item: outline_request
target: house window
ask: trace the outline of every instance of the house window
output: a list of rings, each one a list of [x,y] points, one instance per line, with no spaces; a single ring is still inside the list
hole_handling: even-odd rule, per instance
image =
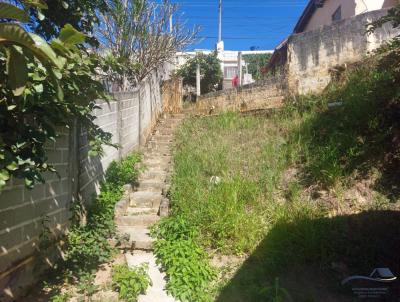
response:
[[[341,6],[339,6],[337,10],[336,10],[332,16],[332,22],[340,21],[342,19],[341,10]]]
[[[224,78],[227,79],[232,79],[236,76],[238,72],[238,68],[236,67],[225,67],[224,70]]]

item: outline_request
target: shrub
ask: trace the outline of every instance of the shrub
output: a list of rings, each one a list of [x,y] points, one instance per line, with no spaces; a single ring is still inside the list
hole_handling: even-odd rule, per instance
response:
[[[112,274],[112,285],[113,289],[119,293],[119,298],[128,301],[135,302],[140,294],[145,294],[147,289],[152,284],[147,272],[148,270],[148,264],[144,264],[136,267],[131,268],[126,265],[118,265],[113,267]]]
[[[63,265],[72,277],[79,278],[89,272],[95,270],[99,264],[109,261],[114,254],[114,250],[109,243],[108,239],[115,235],[114,210],[115,204],[121,199],[123,192],[122,184],[133,182],[136,178],[138,173],[133,166],[140,160],[139,154],[133,154],[119,163],[113,162],[110,166],[106,173],[107,182],[102,185],[100,194],[94,200],[87,213],[87,224],[75,223],[66,234],[66,249],[65,253],[66,261]]]
[[[137,154],[130,155],[120,162],[114,161],[111,163],[107,171],[106,178],[106,182],[115,186],[122,186],[126,184],[134,182],[136,180],[139,171],[135,168],[135,164],[140,161],[140,155],[136,153]]]

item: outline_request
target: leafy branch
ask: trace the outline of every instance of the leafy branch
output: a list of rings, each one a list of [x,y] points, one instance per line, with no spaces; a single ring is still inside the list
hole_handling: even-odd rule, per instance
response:
[[[12,176],[24,179],[27,187],[31,188],[38,182],[44,182],[43,172],[57,172],[48,162],[46,146],[57,139],[57,130],[64,128],[70,129],[72,122],[77,119],[87,132],[91,142],[92,150],[95,154],[101,154],[103,143],[111,145],[111,134],[105,132],[94,123],[92,112],[96,107],[96,99],[109,99],[100,80],[99,70],[103,68],[102,60],[98,56],[86,52],[77,47],[85,42],[86,37],[68,24],[61,29],[59,37],[48,42],[39,36],[28,31],[20,24],[28,19],[27,11],[33,9],[45,10],[48,4],[41,0],[28,0],[20,2],[25,6],[19,7],[6,3],[0,3],[0,190]]]

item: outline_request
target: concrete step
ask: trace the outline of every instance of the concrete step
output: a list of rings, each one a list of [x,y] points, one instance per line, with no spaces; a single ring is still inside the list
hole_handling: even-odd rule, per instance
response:
[[[167,128],[157,129],[155,133],[157,135],[172,135],[170,136],[174,135],[176,129],[174,129],[169,127]]]
[[[166,164],[157,162],[148,162],[145,167],[149,170],[156,172],[163,173],[170,173],[170,164]]]
[[[117,225],[122,226],[137,226],[148,227],[154,224],[160,220],[160,217],[154,214],[143,214],[141,215],[137,215],[125,216],[117,217],[116,220]]]
[[[139,191],[132,193],[130,196],[130,206],[133,207],[142,207],[159,208],[161,201],[162,197],[161,192],[143,191]]]
[[[139,182],[138,190],[142,191],[146,191],[158,192],[162,192],[162,191],[165,186],[165,181],[158,181],[150,180],[147,180]]]
[[[165,160],[166,158],[168,165],[171,161],[172,157],[172,152],[169,150],[160,150],[156,148],[152,149],[148,149],[148,156],[143,159],[145,160],[149,158],[150,159],[161,159]]]
[[[167,142],[172,143],[174,139],[174,136],[172,135],[165,135],[159,134],[155,134],[151,137],[150,141],[152,141]]]
[[[140,250],[150,251],[153,250],[153,246],[154,240],[150,235],[150,231],[147,227],[137,226],[134,227],[130,226],[119,226],[117,231],[121,234],[127,234],[129,235],[129,239],[130,245],[133,249]]]
[[[149,156],[158,157],[171,157],[172,153],[171,149],[169,149],[162,147],[151,147],[147,149],[147,154],[148,152]]]
[[[128,207],[127,211],[125,216],[132,216],[146,214],[150,214],[157,215],[159,210],[158,208],[142,207]]]
[[[141,173],[138,178],[138,181],[151,180],[159,180],[164,181],[166,177],[169,173],[167,173],[167,171],[160,169],[152,169]]]
[[[171,165],[170,163],[166,163],[153,161],[148,161],[145,166],[147,170],[147,171],[151,171],[155,173],[166,174],[166,175],[171,174]],[[144,175],[144,179],[149,178],[148,175]]]
[[[159,124],[163,124],[161,125],[168,124],[178,124],[183,121],[182,120],[181,118],[168,118],[166,119],[160,120]]]
[[[167,147],[170,148],[172,147],[173,143],[169,141],[163,140],[152,139],[148,141],[148,146],[155,146],[167,148]]]
[[[168,170],[171,165],[171,160],[168,159],[164,160],[158,159],[154,159],[148,158],[150,159],[146,159],[143,163],[143,166],[146,167],[147,171],[152,171],[156,172],[164,171],[168,171]]]
[[[156,151],[160,153],[165,153],[171,154],[171,150],[174,148],[170,145],[165,145],[157,143],[151,143],[151,142],[145,147],[151,152],[152,152]]]
[[[143,159],[143,163],[146,165],[158,164],[161,165],[170,165],[172,161],[172,156],[170,155],[165,155],[162,153],[157,153],[151,152],[153,153],[148,153]]]
[[[186,116],[186,114],[182,113],[174,113],[170,115],[170,118],[178,119],[182,121]]]
[[[157,128],[161,130],[165,130],[170,131],[170,135],[171,134],[178,128],[178,124],[168,123],[164,123],[162,124]]]
[[[157,150],[164,150],[169,151],[173,149],[175,147],[171,144],[173,143],[163,142],[155,142],[149,141],[145,147],[147,150],[151,150],[157,148]]]

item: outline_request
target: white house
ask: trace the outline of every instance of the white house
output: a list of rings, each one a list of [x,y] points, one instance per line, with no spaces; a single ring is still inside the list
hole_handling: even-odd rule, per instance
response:
[[[294,33],[300,33],[306,31],[312,30],[324,25],[328,25],[339,20],[350,18],[357,15],[372,11],[391,7],[397,4],[399,0],[310,0],[294,29]]]

